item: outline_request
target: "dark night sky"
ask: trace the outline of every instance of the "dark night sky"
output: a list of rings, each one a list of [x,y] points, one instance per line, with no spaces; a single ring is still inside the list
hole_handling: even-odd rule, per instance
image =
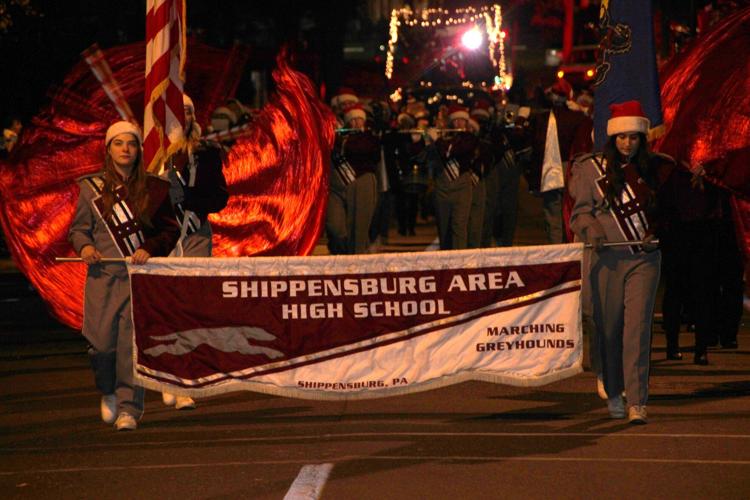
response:
[[[103,48],[143,40],[145,29],[145,0],[114,1],[110,0],[31,0],[31,5],[44,16],[27,16],[16,7],[10,7],[14,25],[6,33],[0,32],[0,52],[2,59],[0,117],[3,121],[15,113],[27,122],[46,102],[45,94],[50,85],[59,84],[68,71],[80,60],[80,53],[96,41]],[[318,83],[324,83],[328,89],[336,89],[343,79],[345,69],[342,55],[347,21],[356,17],[357,12],[362,10],[366,0],[187,0],[188,32],[211,46],[227,48],[237,39],[252,47],[251,67],[270,63],[281,44],[287,42],[302,52],[299,67],[307,70]],[[659,5],[671,12],[669,16],[679,19],[691,3],[683,0],[654,0],[654,5]],[[377,44],[385,42],[386,26],[377,26],[372,32],[384,39]],[[444,0],[444,5],[471,3],[481,3],[461,0]],[[534,3],[512,2],[533,10]],[[704,4],[708,0],[695,0],[695,6]],[[308,26],[307,32],[300,31],[300,25]]]
[[[11,8],[13,26],[5,33],[0,33],[0,51],[2,55],[2,96],[0,100],[0,116],[4,120],[10,115],[19,115],[27,122],[46,102],[45,94],[50,85],[59,83],[65,75],[80,59],[80,53],[96,41],[103,48],[143,40],[145,29],[145,0],[118,2],[107,0],[32,0],[32,4],[43,16],[25,15],[17,8]],[[287,42],[299,45],[300,18],[304,15],[317,20],[317,27],[307,35],[311,40],[308,50],[321,54],[320,68],[329,68],[324,77],[333,81],[341,78],[335,71],[342,66],[334,59],[340,56],[343,45],[343,25],[352,8],[352,2],[299,0],[250,1],[246,0],[188,0],[187,5],[188,31],[211,46],[230,47],[236,38],[254,47],[253,53],[267,59],[275,54],[281,44]],[[263,64],[256,56],[255,64]]]

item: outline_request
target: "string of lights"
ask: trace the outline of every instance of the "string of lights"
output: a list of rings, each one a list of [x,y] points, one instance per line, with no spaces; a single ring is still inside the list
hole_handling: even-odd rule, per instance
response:
[[[502,13],[501,6],[496,3],[490,6],[461,8],[451,11],[441,8],[422,9],[417,15],[409,6],[392,10],[389,26],[389,33],[388,52],[386,56],[385,73],[386,78],[390,80],[393,74],[394,58],[399,37],[399,31],[401,27],[414,28],[436,28],[461,25],[483,23],[487,34],[489,58],[497,72],[493,88],[497,89],[502,88],[509,89],[512,83],[512,76],[507,71],[504,46],[505,34],[502,30]]]

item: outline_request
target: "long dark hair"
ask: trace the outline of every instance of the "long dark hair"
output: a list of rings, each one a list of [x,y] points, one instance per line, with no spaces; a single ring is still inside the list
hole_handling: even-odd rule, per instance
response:
[[[147,209],[149,202],[147,183],[147,175],[143,161],[142,152],[139,145],[136,159],[130,175],[125,183],[129,205],[134,212],[134,217],[147,227],[151,227],[151,221]],[[102,192],[102,199],[104,211],[102,216],[106,219],[112,215],[112,211],[115,200],[115,189],[122,184],[121,179],[116,170],[114,162],[109,152],[108,144],[104,164],[104,184]]]
[[[655,193],[657,185],[656,179],[655,168],[651,159],[651,155],[648,147],[646,135],[640,132],[638,134],[640,139],[638,149],[633,157],[629,160],[623,157],[616,147],[616,136],[614,135],[609,137],[603,148],[603,155],[606,162],[606,170],[605,174],[608,182],[606,197],[609,203],[613,204],[615,200],[621,199],[621,195],[625,185],[624,171],[620,166],[626,163],[631,163],[635,164],[638,174],[645,182],[650,189],[650,193],[648,203],[648,208],[655,203]]]

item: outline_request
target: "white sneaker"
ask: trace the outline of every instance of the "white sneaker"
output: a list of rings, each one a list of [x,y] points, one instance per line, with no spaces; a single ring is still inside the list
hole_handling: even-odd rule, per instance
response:
[[[170,393],[164,392],[162,392],[162,398],[163,404],[167,405],[168,406],[174,406],[176,403],[176,399],[175,395]]]
[[[618,419],[625,418],[626,414],[625,410],[624,401],[621,395],[612,398],[608,398],[607,401],[608,408],[611,418]]]
[[[601,377],[597,377],[597,392],[599,397],[603,400],[607,400],[608,396],[605,389],[603,380]]]
[[[114,424],[117,431],[130,430],[135,430],[137,427],[137,422],[133,416],[125,412],[121,412],[118,416]]]
[[[100,407],[101,419],[108,424],[112,424],[115,420],[116,416],[117,402],[115,394],[101,396]]]
[[[628,419],[631,424],[641,425],[647,423],[647,414],[646,407],[642,406],[634,405],[629,408],[628,413]]]
[[[179,410],[188,409],[192,409],[196,408],[196,404],[194,400],[190,397],[186,396],[176,396],[175,409]]]

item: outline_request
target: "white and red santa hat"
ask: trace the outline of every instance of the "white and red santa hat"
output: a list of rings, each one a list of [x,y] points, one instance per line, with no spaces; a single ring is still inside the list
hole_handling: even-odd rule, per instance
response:
[[[471,118],[466,107],[456,104],[451,104],[448,108],[448,116],[449,120],[464,119],[468,121]]]
[[[471,117],[477,117],[481,119],[489,119],[491,114],[491,104],[483,100],[480,100],[475,103],[473,108],[470,113]]]
[[[125,133],[129,133],[136,137],[140,146],[142,143],[142,135],[138,126],[128,121],[119,121],[112,124],[107,130],[105,138],[105,145],[108,146],[111,141],[117,136]]]
[[[332,97],[331,102],[331,107],[343,106],[349,103],[355,103],[359,101],[359,100],[355,92],[351,88],[345,87],[341,87],[336,94]]]
[[[607,136],[613,136],[622,133],[629,133],[638,132],[647,134],[650,126],[650,122],[643,111],[639,101],[634,100],[621,103],[615,103],[610,105],[610,110],[611,116],[607,123]]]
[[[361,118],[366,120],[366,112],[363,105],[359,103],[355,103],[348,106],[344,109],[344,121],[348,122],[355,118]]]
[[[572,87],[568,81],[563,78],[559,78],[556,83],[549,88],[549,91],[553,94],[558,96],[563,97],[567,100],[572,100],[574,95]]]

